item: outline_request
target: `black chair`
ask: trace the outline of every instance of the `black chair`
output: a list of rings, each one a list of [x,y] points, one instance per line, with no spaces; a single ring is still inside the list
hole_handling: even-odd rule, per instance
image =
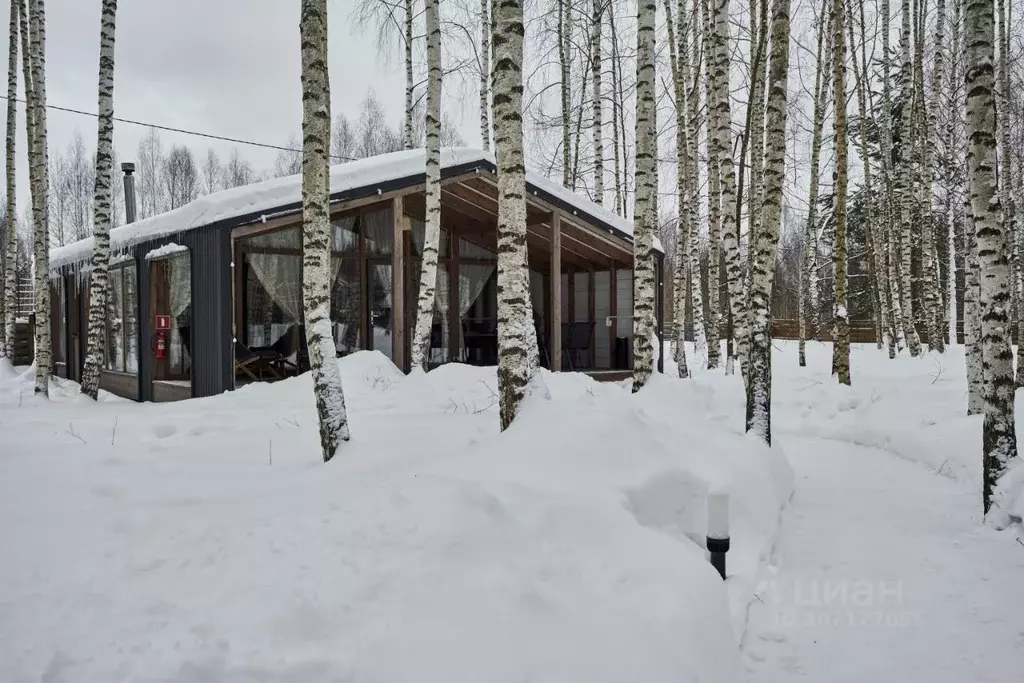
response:
[[[497,355],[497,339],[496,320],[490,319],[462,319],[463,347],[462,351],[464,360],[468,362],[470,352],[477,351],[488,360],[493,359],[496,363]]]
[[[430,346],[428,352],[427,362],[430,364],[433,350],[438,349],[442,350],[442,357],[440,362],[444,364],[445,360],[443,353],[444,348],[443,335],[443,329],[441,323],[435,323],[431,325],[430,338]]]
[[[297,373],[297,356],[299,325],[291,325],[286,331],[270,348],[274,355],[272,358],[268,358],[272,365],[280,369],[284,375],[290,370]],[[296,358],[292,359],[294,355]]]
[[[569,324],[569,331],[567,337],[564,333],[565,326],[563,323],[563,355],[565,355],[569,363],[570,370],[576,370],[573,361],[573,355],[581,351],[589,351],[595,323],[592,321],[588,322],[578,322]]]

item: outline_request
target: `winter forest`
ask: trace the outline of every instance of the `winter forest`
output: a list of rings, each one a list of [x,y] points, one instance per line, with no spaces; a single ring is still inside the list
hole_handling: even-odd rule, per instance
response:
[[[273,140],[116,108],[124,60],[118,0],[94,0],[92,110],[64,107],[70,76],[48,65],[47,22],[74,0],[10,0],[0,318],[0,539],[15,557],[0,573],[0,677],[103,680],[706,681],[1017,680],[1024,627],[1024,464],[1018,451],[1015,392],[1024,382],[1024,112],[1024,7],[1012,0],[300,0],[290,11],[288,53],[293,119],[276,121]],[[381,82],[370,87],[330,59],[355,35],[371,46]],[[74,117],[73,135],[48,139],[52,117]],[[114,145],[130,129],[138,145]]]

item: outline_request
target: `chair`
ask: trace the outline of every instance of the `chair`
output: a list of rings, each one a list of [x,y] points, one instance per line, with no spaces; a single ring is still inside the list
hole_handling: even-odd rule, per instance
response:
[[[276,371],[268,362],[265,358],[240,342],[235,340],[234,347],[234,369],[236,374],[240,371],[242,372],[254,381],[262,381],[264,369],[268,371],[277,379],[281,378]]]
[[[495,363],[497,359],[497,338],[496,321],[491,319],[462,319],[463,343],[462,354],[467,362],[471,351],[478,351],[489,360],[493,357]]]
[[[573,353],[581,351],[589,351],[595,325],[593,321],[588,322],[581,322],[571,323],[567,339],[564,335],[564,329],[565,325],[563,325],[563,354],[565,354],[569,362],[570,370],[575,371],[573,360]]]
[[[267,358],[271,364],[279,369],[285,374],[290,370],[297,373],[297,352],[298,342],[296,338],[299,330],[297,325],[292,325],[286,331],[269,349],[274,353],[274,358]]]

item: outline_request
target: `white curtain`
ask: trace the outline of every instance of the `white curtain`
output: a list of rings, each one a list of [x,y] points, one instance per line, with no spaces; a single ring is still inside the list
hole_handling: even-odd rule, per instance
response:
[[[296,320],[300,319],[302,314],[301,287],[301,256],[289,254],[275,254],[251,253],[248,256],[250,267],[265,290],[279,308],[289,317]]]
[[[495,266],[487,265],[475,265],[461,264],[459,271],[459,306],[460,320],[465,314],[469,308],[477,299],[495,270]]]
[[[168,276],[169,280],[171,312],[177,318],[191,305],[191,278],[190,257],[188,253],[183,253],[167,259]]]

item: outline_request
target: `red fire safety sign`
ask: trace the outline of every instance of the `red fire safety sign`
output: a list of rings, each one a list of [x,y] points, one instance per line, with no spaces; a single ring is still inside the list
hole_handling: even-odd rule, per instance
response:
[[[156,330],[170,330],[170,315],[156,315]]]

